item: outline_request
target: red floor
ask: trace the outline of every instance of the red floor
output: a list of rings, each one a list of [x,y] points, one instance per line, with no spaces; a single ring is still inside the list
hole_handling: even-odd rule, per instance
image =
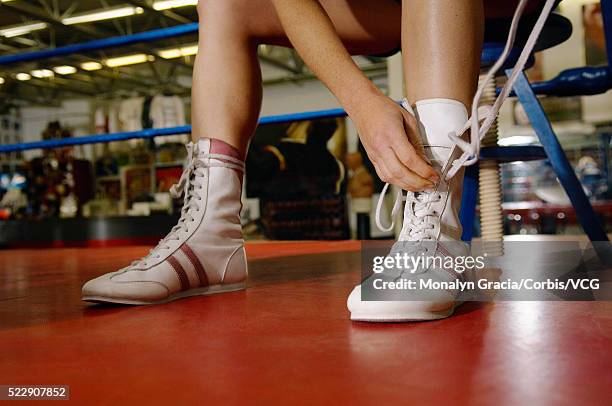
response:
[[[0,384],[70,384],[71,400],[79,404],[212,404],[216,403],[307,404],[389,404],[457,403],[464,404],[612,404],[612,303],[578,302],[524,302],[464,305],[453,318],[434,322],[406,324],[369,324],[349,322],[345,298],[359,278],[359,254],[356,243],[253,244],[249,246],[251,288],[244,292],[188,299],[161,306],[131,307],[89,305],[80,301],[80,286],[85,280],[129,263],[135,256],[146,253],[145,247],[0,251]]]

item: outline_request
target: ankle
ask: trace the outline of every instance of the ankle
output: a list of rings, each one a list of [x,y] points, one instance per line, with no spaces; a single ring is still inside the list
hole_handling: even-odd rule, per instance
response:
[[[466,106],[457,100],[440,98],[434,98],[417,101],[415,111],[418,119],[422,125],[424,130],[423,136],[425,145],[447,147],[451,147],[454,145],[448,136],[449,133],[456,131],[463,127],[468,119],[468,112]]]

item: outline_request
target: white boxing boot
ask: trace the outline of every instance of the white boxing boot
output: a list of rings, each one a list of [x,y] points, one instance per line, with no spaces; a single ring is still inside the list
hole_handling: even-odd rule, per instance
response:
[[[188,143],[188,162],[179,182],[171,191],[176,195],[184,192],[184,203],[179,222],[170,232],[147,256],[116,272],[109,273],[87,282],[82,289],[82,300],[96,302],[108,302],[139,305],[163,303],[186,297],[232,291],[244,289],[247,276],[247,265],[240,219],[242,182],[244,170],[244,163],[237,150],[222,141],[213,139],[202,139],[195,143]]]
[[[433,191],[399,193],[394,208],[394,215],[405,199],[403,226],[398,239],[387,256],[394,257],[398,255],[437,257],[439,262],[413,269],[393,267],[385,269],[382,273],[374,274],[365,280],[352,291],[347,302],[352,320],[381,322],[431,320],[450,316],[459,302],[459,290],[427,289],[383,291],[374,288],[375,280],[390,282],[413,280],[417,287],[421,279],[436,282],[464,281],[467,275],[461,266],[461,273],[447,264],[456,257],[469,255],[469,245],[461,241],[462,228],[458,216],[461,200],[463,171],[449,179],[444,176],[444,169],[453,158],[454,144],[448,136],[450,132],[460,132],[468,120],[467,110],[462,103],[447,99],[431,99],[416,103],[416,113],[426,154],[434,168],[441,174],[439,183]],[[381,225],[379,218],[381,204],[389,184],[383,189],[377,210],[377,224],[380,229],[391,231],[393,226],[386,228]],[[402,105],[413,114],[412,108],[406,102]]]

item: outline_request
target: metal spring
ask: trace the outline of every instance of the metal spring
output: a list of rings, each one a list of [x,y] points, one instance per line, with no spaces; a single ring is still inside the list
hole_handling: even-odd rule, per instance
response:
[[[495,161],[483,161],[480,163],[479,176],[479,189],[481,233],[484,251],[489,256],[499,256],[503,255],[503,230],[502,195],[501,180],[499,164]],[[481,145],[484,147],[497,145],[498,137],[498,120],[496,118],[493,124],[483,139]],[[485,88],[482,99],[482,104],[491,104],[495,101],[496,93],[496,81],[490,81]],[[485,76],[481,75],[480,80]]]

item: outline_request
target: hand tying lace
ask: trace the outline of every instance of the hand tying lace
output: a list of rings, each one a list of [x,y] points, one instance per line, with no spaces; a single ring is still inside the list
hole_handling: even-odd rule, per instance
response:
[[[180,234],[189,232],[189,224],[196,221],[194,215],[201,210],[200,203],[203,199],[201,191],[204,187],[204,181],[207,174],[207,168],[214,167],[224,167],[244,171],[244,162],[224,155],[216,154],[205,154],[197,153],[196,148],[193,143],[188,143],[187,148],[188,153],[187,160],[187,164],[177,184],[173,185],[170,190],[170,193],[175,199],[184,194],[184,201],[179,221],[171,230],[167,236],[160,240],[156,247],[150,250],[147,256],[139,260],[133,262],[129,267],[140,266],[147,266],[147,261],[151,259],[156,259],[160,258],[160,251],[171,249],[170,242],[174,240],[181,240]]]

